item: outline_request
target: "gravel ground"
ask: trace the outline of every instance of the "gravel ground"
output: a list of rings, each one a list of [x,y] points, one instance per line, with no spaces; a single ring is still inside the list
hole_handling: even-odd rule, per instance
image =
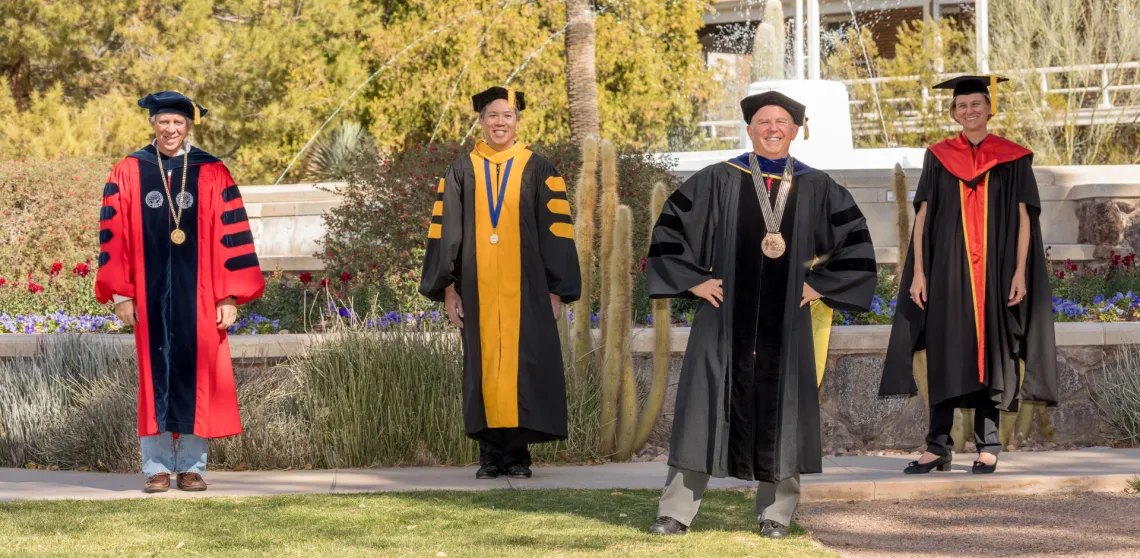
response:
[[[1140,495],[1119,493],[1064,494],[894,501],[809,503],[799,506],[795,520],[818,540],[844,557],[957,557],[980,556],[1031,557],[1086,556],[1107,557],[1140,557]]]

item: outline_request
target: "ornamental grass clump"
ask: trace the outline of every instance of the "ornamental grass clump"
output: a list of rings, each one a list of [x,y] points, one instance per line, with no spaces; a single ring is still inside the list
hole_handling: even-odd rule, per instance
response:
[[[1101,420],[1102,432],[1106,440],[1114,444],[1132,447],[1140,446],[1140,348],[1135,345],[1123,345],[1118,348],[1115,360],[1107,362],[1102,366],[1101,374],[1095,382],[1090,383],[1089,390]]]
[[[392,330],[381,332],[346,326],[290,364],[302,375],[307,395],[307,412],[311,418],[314,464],[323,468],[472,464],[478,460],[478,445],[465,435],[462,411],[462,350],[459,336],[453,333]],[[582,378],[571,375],[567,378],[570,439],[564,442],[532,446],[535,461],[584,460],[594,457],[598,434],[596,383],[598,379],[596,367],[591,364]]]
[[[139,462],[135,415],[137,383],[137,367],[134,353],[129,346],[90,336],[62,335],[44,338],[35,357],[0,362],[0,466],[23,467],[29,464],[52,465],[67,469],[84,468],[113,471],[137,470]]]

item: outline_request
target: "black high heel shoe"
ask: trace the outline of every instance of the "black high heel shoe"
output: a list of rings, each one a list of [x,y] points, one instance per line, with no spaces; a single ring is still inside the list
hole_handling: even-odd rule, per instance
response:
[[[904,474],[925,474],[935,469],[942,472],[951,470],[952,455],[941,456],[931,462],[925,463],[920,463],[916,460],[911,462],[904,470]]]
[[[990,465],[985,464],[979,460],[975,461],[972,466],[971,473],[976,474],[990,474],[995,472],[997,467],[997,460],[995,455],[995,460],[994,464]]]

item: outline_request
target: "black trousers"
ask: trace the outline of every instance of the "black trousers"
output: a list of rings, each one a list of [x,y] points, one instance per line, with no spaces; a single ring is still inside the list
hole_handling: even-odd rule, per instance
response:
[[[1000,412],[996,403],[986,397],[978,397],[974,413],[974,438],[979,453],[983,452],[997,455],[1001,449],[999,430]],[[951,435],[954,419],[954,411],[958,403],[955,399],[936,404],[931,408],[929,430],[927,438],[927,451],[935,455],[944,456],[950,455],[954,442]]]
[[[497,465],[503,469],[517,464],[529,467],[532,463],[530,454],[525,434],[517,429],[488,429],[485,436],[479,440],[480,454],[480,466]]]

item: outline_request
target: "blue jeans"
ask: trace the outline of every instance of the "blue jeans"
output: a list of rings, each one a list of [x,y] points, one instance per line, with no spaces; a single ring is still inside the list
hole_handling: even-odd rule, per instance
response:
[[[190,472],[204,475],[206,469],[208,440],[191,434],[180,434],[176,441],[170,433],[163,433],[158,435],[140,437],[140,441],[142,460],[142,472],[148,478],[156,474],[163,473],[172,474]]]

